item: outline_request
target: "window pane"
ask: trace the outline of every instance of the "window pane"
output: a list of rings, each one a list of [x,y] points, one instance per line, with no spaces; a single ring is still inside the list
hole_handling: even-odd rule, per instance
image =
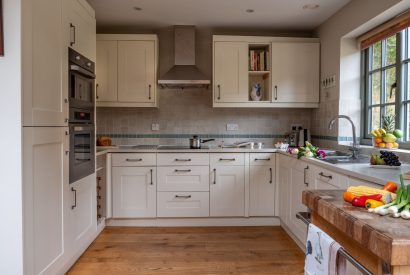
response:
[[[371,110],[371,129],[381,128],[380,127],[380,107],[373,107]]]
[[[388,115],[395,115],[395,105],[387,105],[385,108],[385,114]]]
[[[394,67],[385,71],[385,80],[386,84],[385,91],[385,100],[388,104],[389,103],[395,102],[396,88],[396,68]]]
[[[391,65],[396,63],[396,35],[394,35],[386,39],[386,65]]]
[[[380,98],[381,96],[381,73],[379,72],[375,73],[374,72],[371,76],[372,87],[371,91],[372,101],[371,105],[380,104],[381,100]]]
[[[371,70],[373,70],[381,67],[381,41],[378,42],[372,46],[372,65]]]

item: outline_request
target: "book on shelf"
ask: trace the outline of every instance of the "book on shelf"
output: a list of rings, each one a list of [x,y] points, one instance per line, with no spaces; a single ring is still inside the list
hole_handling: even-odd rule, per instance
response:
[[[250,50],[249,53],[249,71],[269,71],[269,58],[268,51],[264,50]]]

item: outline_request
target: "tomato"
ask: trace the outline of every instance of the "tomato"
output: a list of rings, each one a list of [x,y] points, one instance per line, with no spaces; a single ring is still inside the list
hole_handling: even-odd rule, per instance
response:
[[[345,192],[344,191],[343,196],[344,201],[349,202],[351,203],[356,197],[355,195],[349,192]]]
[[[397,185],[393,182],[390,181],[388,182],[384,185],[383,190],[384,190],[395,193],[397,189]]]

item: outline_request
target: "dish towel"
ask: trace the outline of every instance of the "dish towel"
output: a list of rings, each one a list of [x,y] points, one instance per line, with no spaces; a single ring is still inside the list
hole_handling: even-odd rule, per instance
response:
[[[338,250],[342,247],[328,235],[316,226],[312,224],[309,224],[308,235],[306,245],[305,270],[305,275],[346,275],[346,259],[343,257],[339,257]]]

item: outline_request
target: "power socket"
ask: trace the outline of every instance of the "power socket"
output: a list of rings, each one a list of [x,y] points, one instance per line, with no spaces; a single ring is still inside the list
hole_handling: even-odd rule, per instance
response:
[[[237,124],[227,124],[226,127],[227,131],[238,131],[239,129],[239,125]]]
[[[151,129],[153,131],[159,131],[160,129],[160,127],[158,123],[153,123]]]
[[[298,124],[294,123],[296,124],[291,124],[291,130],[295,127],[297,131],[299,128],[303,128],[303,125],[302,124]]]

